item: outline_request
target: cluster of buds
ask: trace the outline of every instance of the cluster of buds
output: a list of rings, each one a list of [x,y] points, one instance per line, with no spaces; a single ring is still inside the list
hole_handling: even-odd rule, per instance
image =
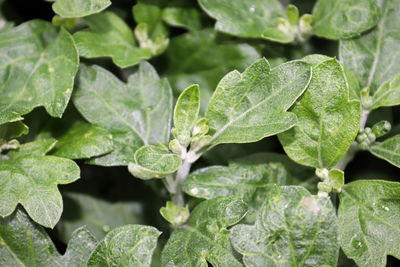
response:
[[[316,169],[316,176],[320,178],[322,181],[318,183],[318,196],[321,197],[327,197],[329,193],[333,191],[336,192],[341,192],[341,188],[344,184],[344,175],[343,171],[336,169],[329,170],[324,168],[325,169]]]
[[[376,140],[376,138],[378,138],[387,134],[391,129],[391,124],[387,121],[381,121],[377,123],[371,128],[367,127],[364,129],[360,129],[359,133],[356,140],[359,144],[360,148],[363,150],[367,150],[371,144],[373,144]]]

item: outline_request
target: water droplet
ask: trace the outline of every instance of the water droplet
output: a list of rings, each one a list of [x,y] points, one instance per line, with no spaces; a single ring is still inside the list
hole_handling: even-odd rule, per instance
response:
[[[103,229],[104,232],[108,232],[110,230],[110,226],[108,225],[103,225],[102,229]]]
[[[255,7],[253,4],[249,9],[250,12],[253,13],[255,12]]]

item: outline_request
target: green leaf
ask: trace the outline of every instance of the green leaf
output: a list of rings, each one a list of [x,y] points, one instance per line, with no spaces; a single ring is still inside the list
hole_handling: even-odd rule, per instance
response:
[[[25,213],[18,209],[11,216],[4,218],[0,218],[0,255],[2,266],[24,267],[33,266],[41,267],[54,266],[77,267],[82,267],[86,266],[86,261],[97,243],[94,237],[89,233],[85,227],[79,228],[73,233],[68,245],[66,253],[62,256],[58,253],[56,248],[43,228],[33,223]]]
[[[160,79],[153,67],[148,62],[141,62],[139,69],[135,74],[129,76],[127,84],[123,83],[108,71],[98,66],[90,66],[81,65],[79,80],[79,84],[73,99],[75,106],[88,121],[101,126],[113,135],[114,151],[101,157],[94,158],[90,162],[97,165],[110,166],[122,165],[126,166],[134,157],[135,151],[143,145],[156,144],[160,143],[167,144],[169,140],[172,114],[172,91],[167,79]]]
[[[73,18],[82,17],[94,14],[100,12],[112,4],[110,0],[55,0],[55,3],[52,5],[53,11],[62,17],[67,18]]]
[[[20,121],[14,121],[16,122],[11,122],[3,124],[0,125],[0,146],[13,138],[16,138],[29,132],[29,128],[23,123]]]
[[[74,39],[78,48],[80,56],[88,58],[107,57],[111,57],[114,63],[119,67],[123,68],[135,65],[139,63],[141,59],[149,59],[151,56],[151,50],[147,48],[140,48],[136,46],[132,30],[129,27],[120,17],[111,12],[103,12],[83,19],[89,24],[89,29],[78,32],[74,34]]]
[[[90,158],[96,156],[102,155],[112,151],[113,147],[112,135],[104,129],[102,127],[79,121],[71,127],[67,133],[60,138],[56,144],[55,148],[55,152],[51,154],[56,156],[74,159]]]
[[[189,266],[208,267],[207,261],[214,267],[227,266],[242,266],[240,262],[235,258],[229,239],[229,232],[226,227],[236,224],[245,216],[247,209],[246,204],[242,201],[232,197],[224,198],[218,197],[201,203],[193,209],[187,224],[175,230],[169,239],[162,253],[162,266]]]
[[[215,27],[216,30],[242,37],[247,37],[260,38],[266,28],[274,27],[278,18],[283,17],[281,4],[276,0],[251,1],[241,0],[230,1],[228,0],[199,0],[199,4],[206,12],[210,16],[217,20]]]
[[[376,4],[376,0],[358,0],[354,1],[340,0],[318,0],[313,10],[313,22],[314,33],[318,36],[330,39],[337,40],[353,38],[353,37],[358,36],[363,32],[375,26],[379,20],[380,14],[378,6]]]
[[[108,233],[104,239],[98,244],[92,253],[87,263],[87,267],[103,267],[126,266],[136,266],[145,267],[150,266],[152,255],[157,244],[157,239],[161,233],[155,228],[150,226],[136,225],[130,224],[132,225],[126,225],[115,229]]]
[[[399,227],[400,213],[400,184],[392,182],[376,180],[360,180],[345,185],[340,196],[340,204],[338,212],[339,224],[340,245],[347,256],[355,261],[358,266],[371,266],[382,267],[386,266],[386,259],[388,254],[400,259],[400,231]]]
[[[373,96],[373,105],[372,105],[371,109],[376,109],[380,107],[393,106],[400,105],[400,73],[398,73],[379,87]]]
[[[141,0],[135,5],[134,5],[132,10],[134,18],[137,24],[144,23],[148,26],[148,33],[151,39],[156,39],[158,35],[164,37],[168,35],[168,29],[162,21],[161,17],[162,15],[162,11],[163,1],[145,1]]]
[[[175,226],[178,226],[184,223],[188,220],[190,212],[189,211],[189,207],[187,203],[185,207],[180,207],[171,201],[167,201],[166,206],[160,208],[160,213],[164,219],[168,221],[170,223]]]
[[[228,72],[234,69],[241,71],[256,60],[260,58],[260,55],[254,48],[247,44],[223,44],[217,43],[217,36],[215,31],[207,29],[200,31],[196,31],[173,38],[166,52],[166,63],[168,61],[167,76],[173,88],[180,93],[185,88],[195,83],[199,85],[201,92],[201,109],[204,113],[208,102],[220,79]]]
[[[361,110],[359,101],[349,101],[349,90],[345,75],[342,67],[336,59],[330,59],[313,66],[313,76],[308,88],[298,103],[296,103],[292,111],[298,118],[298,122],[295,127],[279,135],[279,139],[287,155],[295,161],[301,164],[317,168],[329,168],[335,165],[345,154],[358,133],[360,122]]]
[[[199,113],[200,105],[200,93],[198,85],[192,85],[184,90],[180,95],[176,103],[174,111],[174,125],[178,134],[186,135],[190,135],[191,131],[195,124]]]
[[[228,73],[220,82],[209,103],[206,114],[206,118],[209,126],[212,137],[211,146],[223,143],[245,143],[258,141],[265,137],[273,135],[287,130],[294,126],[296,122],[296,114],[287,111],[304,91],[308,85],[311,77],[311,69],[309,64],[301,61],[293,61],[283,64],[271,69],[268,62],[263,58],[250,66],[242,73],[235,71]]]
[[[52,156],[45,156],[45,153],[53,147],[55,143],[53,140],[51,144],[45,141],[40,140],[35,142],[22,145],[19,150],[8,154],[9,159],[4,160],[0,160],[0,216],[7,216],[13,213],[18,203],[24,206],[30,217],[36,222],[46,227],[53,228],[60,218],[63,209],[62,198],[57,188],[57,184],[66,184],[71,183],[80,178],[80,171],[78,166],[71,160]]]
[[[400,168],[400,135],[396,135],[396,136],[389,138],[382,142],[378,142],[371,146],[369,149],[370,152],[377,157],[387,161],[388,162],[397,167]]]
[[[144,146],[139,149],[135,152],[134,158],[135,162],[129,162],[128,168],[132,175],[142,179],[149,179],[154,177],[161,178],[166,176],[177,171],[181,164],[182,164],[182,160],[176,155],[166,150],[156,146]]]
[[[183,6],[171,6],[167,7],[162,10],[162,18],[164,22],[171,26],[180,27],[190,30],[199,30],[201,27],[201,19],[199,10],[194,7],[195,6],[190,6],[190,3],[183,2]]]
[[[71,95],[74,82],[74,77],[78,69],[79,60],[77,51],[71,36],[65,29],[61,28],[58,34],[55,27],[47,22],[39,20],[33,20],[24,23],[16,27],[0,32],[0,56],[1,60],[0,73],[0,92],[1,96],[0,101],[0,124],[21,119],[21,115],[27,114],[34,108],[40,106],[44,106],[49,114],[54,117],[61,117],[67,105]]]
[[[63,192],[64,211],[59,222],[56,226],[58,237],[65,242],[70,239],[74,230],[86,224],[87,229],[99,240],[103,239],[106,234],[111,230],[117,227],[131,223],[142,223],[142,219],[141,219],[143,207],[139,202],[128,201],[111,203],[102,199],[91,196],[87,194],[74,192]]]
[[[358,38],[344,41],[340,41],[339,50],[340,59],[345,66],[349,68],[351,72],[355,75],[360,84],[361,88],[369,87],[372,96],[377,91],[378,87],[391,78],[396,74],[400,72],[400,36],[399,32],[400,26],[400,18],[398,14],[400,9],[400,1],[383,0],[378,2],[380,3],[382,16],[376,28]]]
[[[231,239],[233,247],[242,255],[245,266],[336,266],[339,254],[338,233],[338,224],[335,210],[329,198],[317,198],[311,195],[307,190],[302,187],[294,186],[274,186],[268,194],[263,207],[254,225],[239,224],[231,229]]]

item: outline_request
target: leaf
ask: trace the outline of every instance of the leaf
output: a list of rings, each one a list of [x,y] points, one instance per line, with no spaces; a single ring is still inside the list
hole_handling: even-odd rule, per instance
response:
[[[186,2],[182,2],[182,6],[168,6],[162,10],[162,18],[164,22],[171,26],[180,27],[190,30],[199,30],[201,27],[201,19],[199,10],[193,6]]]
[[[102,11],[112,4],[110,0],[56,0],[52,7],[55,13],[62,17],[67,18],[74,18],[83,17],[97,13]]]
[[[217,36],[215,31],[206,28],[206,30],[190,32],[173,38],[166,52],[166,57],[165,61],[168,63],[167,76],[173,88],[180,93],[185,88],[193,84],[199,84],[201,92],[201,109],[204,113],[208,102],[219,81],[225,74],[233,69],[237,69],[241,71],[256,60],[260,58],[260,54],[251,46],[247,44],[222,44],[217,42]]]
[[[268,194],[263,207],[254,225],[239,224],[231,229],[231,239],[233,247],[242,255],[245,266],[336,266],[339,254],[339,245],[337,240],[338,232],[338,225],[335,210],[329,198],[317,198],[311,195],[307,190],[302,187],[294,186],[274,186]]]
[[[31,20],[20,25],[0,32],[0,56],[1,60],[0,73],[0,93],[2,97],[0,99],[0,124],[21,119],[21,115],[27,114],[34,108],[40,106],[44,106],[47,112],[54,117],[61,117],[67,105],[71,95],[74,82],[74,77],[78,69],[79,59],[74,42],[70,34],[62,27],[57,35],[56,28],[47,22],[39,20]]]
[[[58,221],[61,215],[63,207],[61,196],[57,188],[57,184],[66,184],[71,183],[80,178],[80,171],[78,166],[71,160],[52,156],[44,156],[56,143],[50,139],[51,143],[40,140],[35,142],[22,145],[19,150],[8,154],[9,160],[0,160],[0,216],[8,216],[13,213],[18,203],[22,204],[30,217],[36,222],[46,227],[53,228]]]
[[[356,77],[360,84],[361,88],[369,87],[372,96],[377,91],[378,87],[395,75],[400,72],[400,19],[399,15],[400,9],[400,1],[383,0],[379,1],[382,15],[377,27],[371,31],[357,38],[340,42],[339,47],[339,55],[342,62]]]
[[[373,96],[373,105],[372,105],[371,109],[376,109],[380,107],[393,106],[400,105],[400,73],[398,73],[379,87]]]
[[[153,67],[147,61],[139,64],[139,70],[128,78],[128,83],[126,84],[117,79],[113,74],[98,66],[90,66],[81,65],[79,84],[73,99],[75,106],[88,121],[103,127],[113,135],[114,151],[103,156],[90,160],[93,164],[106,166],[127,165],[134,157],[135,151],[143,145],[156,144],[160,143],[167,144],[169,140],[172,114],[172,91],[167,79],[160,79]]]
[[[400,134],[385,140],[382,142],[378,142],[372,145],[369,149],[370,152],[377,157],[387,161],[388,162],[397,167],[400,168]]]
[[[355,1],[337,0],[318,0],[313,10],[313,22],[314,33],[318,36],[328,38],[328,39],[339,40],[352,38],[358,36],[363,32],[375,26],[379,19],[380,12],[375,0],[359,0]]]
[[[343,69],[336,59],[330,59],[313,66],[313,76],[308,88],[298,103],[296,103],[292,111],[298,118],[298,122],[295,127],[286,132],[277,135],[287,155],[295,161],[301,164],[317,168],[329,168],[335,165],[344,155],[357,135],[359,127],[361,114],[360,105],[359,101],[349,101],[349,89]]]
[[[103,239],[108,232],[116,227],[131,223],[142,223],[141,212],[144,207],[138,202],[129,201],[111,203],[102,199],[82,193],[74,192],[63,192],[64,210],[60,220],[56,227],[57,232],[60,239],[65,242],[70,239],[74,230],[86,224],[87,229],[99,240]]]
[[[111,57],[113,62],[119,67],[123,68],[135,65],[139,63],[141,59],[149,59],[151,56],[151,50],[147,48],[140,48],[136,46],[132,30],[129,27],[120,17],[111,12],[107,11],[83,19],[89,24],[89,29],[80,31],[74,34],[74,39],[78,48],[80,56],[87,58],[107,57]]]
[[[66,158],[75,159],[90,158],[96,156],[102,155],[112,151],[113,147],[112,135],[106,131],[106,130],[99,126],[79,121],[72,126],[70,130],[58,140],[55,147],[55,151],[53,155]]]
[[[224,198],[218,197],[201,203],[193,210],[186,225],[180,227],[173,232],[162,252],[162,266],[189,266],[208,267],[207,261],[214,267],[225,266],[242,266],[240,262],[234,257],[229,238],[229,232],[226,228],[239,222],[245,215],[247,210],[247,206],[243,201],[230,197]]]
[[[351,258],[360,266],[386,266],[386,259],[388,254],[400,259],[400,231],[398,223],[400,219],[400,184],[398,183],[379,180],[360,180],[345,185],[342,189],[340,196],[340,203],[338,212],[340,244],[347,257]]]
[[[135,5],[134,5],[132,10],[134,18],[137,24],[144,23],[148,26],[148,32],[151,39],[156,39],[158,35],[164,37],[168,35],[168,29],[162,21],[162,13],[163,1],[145,1],[141,0]]]
[[[143,267],[150,266],[152,255],[157,244],[157,239],[161,233],[155,228],[150,226],[136,225],[128,225],[122,226],[111,231],[106,236],[96,247],[92,253],[87,263],[87,267],[93,267],[97,266],[101,267],[124,266],[139,266]]]
[[[14,121],[16,122],[11,122],[3,124],[0,125],[0,146],[13,138],[15,138],[28,133],[29,129],[25,124],[20,121]]]
[[[283,64],[271,69],[268,62],[263,58],[253,64],[245,70],[242,74],[237,71],[233,71],[229,73],[221,80],[208,105],[206,113],[206,117],[210,130],[210,135],[212,135],[211,147],[222,143],[245,143],[258,141],[265,137],[273,135],[287,130],[294,126],[296,122],[296,118],[295,114],[287,111],[304,91],[308,85],[311,77],[311,68],[307,63],[300,61],[293,61]]]
[[[205,11],[209,15],[217,20],[215,27],[216,30],[242,37],[247,37],[260,38],[266,28],[270,27],[274,27],[278,18],[283,16],[282,13],[282,7],[277,0],[249,1],[243,0],[230,1],[228,0],[199,0],[199,4]]]
[[[135,176],[142,179],[149,179],[154,177],[159,178],[165,177],[169,174],[176,172],[182,163],[182,160],[176,155],[166,150],[156,146],[144,146],[139,149],[135,152],[134,158],[135,162],[130,162],[128,166],[128,170]]]
[[[56,248],[43,228],[33,223],[25,213],[18,209],[11,216],[4,218],[0,218],[0,261],[3,266],[11,266],[15,267],[34,266],[41,267],[54,266],[77,267],[82,267],[86,266],[86,261],[97,243],[94,237],[89,233],[85,227],[79,228],[73,233],[68,245],[66,253],[62,256],[58,253]]]
[[[199,113],[200,105],[200,93],[198,85],[192,85],[184,90],[180,95],[176,103],[174,111],[174,125],[178,133],[178,134],[189,135],[195,124]]]

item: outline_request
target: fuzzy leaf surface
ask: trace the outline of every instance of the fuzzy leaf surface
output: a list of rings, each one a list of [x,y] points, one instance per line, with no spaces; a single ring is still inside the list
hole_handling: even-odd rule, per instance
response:
[[[243,265],[235,258],[229,239],[229,232],[226,228],[239,222],[245,215],[247,211],[247,206],[243,201],[230,197],[224,198],[218,197],[213,199],[204,201],[194,208],[187,223],[173,232],[162,252],[162,266],[190,266],[207,267],[209,261],[214,267],[229,266],[234,267]],[[194,241],[196,245],[192,245]]]
[[[400,105],[400,73],[398,73],[379,87],[373,96],[373,105],[371,109],[376,109],[380,107],[383,107]]]
[[[80,171],[76,163],[68,159],[45,155],[50,149],[54,147],[56,141],[54,140],[40,140],[20,146],[19,151],[14,151],[8,154],[9,159],[0,161],[0,216],[7,216],[13,213],[18,203],[22,204],[30,217],[36,222],[46,227],[53,228],[60,218],[63,209],[62,198],[56,185],[72,183],[80,177]]]
[[[137,149],[144,145],[163,143],[167,144],[169,140],[172,111],[172,91],[167,79],[160,79],[154,68],[148,62],[142,62],[139,66],[139,70],[128,78],[128,83],[123,83],[108,71],[98,66],[90,66],[81,65],[79,80],[79,85],[73,100],[75,105],[82,115],[90,122],[101,126],[111,133],[113,137],[114,149],[111,153],[93,159],[89,162],[97,165],[110,166],[120,165],[125,166],[132,160]]]
[[[355,138],[359,128],[361,113],[361,109],[359,101],[349,101],[349,91],[344,72],[342,67],[336,59],[330,59],[318,64],[313,64],[313,76],[308,88],[298,103],[296,103],[292,111],[298,118],[298,123],[290,130],[279,135],[279,139],[287,155],[295,161],[301,164],[317,168],[329,168],[335,165],[344,155]]]
[[[74,34],[74,39],[78,48],[80,56],[88,58],[107,57],[111,57],[114,63],[119,67],[123,68],[135,65],[139,63],[141,59],[149,59],[151,56],[151,50],[146,48],[140,48],[135,45],[135,41],[132,30],[128,26],[125,21],[112,12],[105,12],[93,15],[84,19],[89,24],[89,29],[78,32]]]
[[[88,123],[82,122],[76,122],[72,127],[66,134],[59,139],[55,146],[55,151],[53,155],[66,158],[73,159],[91,158],[92,157],[102,155],[112,151],[113,147],[113,143],[111,134],[101,127],[97,125],[93,125]]]
[[[174,125],[178,132],[181,133],[190,135],[190,133],[196,122],[199,113],[200,105],[200,90],[198,85],[192,85],[184,90],[179,97],[176,103],[174,111]]]
[[[182,162],[181,158],[167,150],[161,148],[156,146],[144,146],[139,149],[135,152],[134,158],[135,162],[129,162],[128,168],[132,175],[142,179],[149,179],[154,177],[161,178],[178,170]]]
[[[371,146],[369,149],[370,152],[377,157],[387,161],[388,162],[397,167],[400,168],[400,134],[385,140],[382,142],[378,142]]]
[[[354,1],[338,0],[318,0],[313,10],[313,25],[314,33],[318,36],[330,39],[339,40],[351,38],[357,36],[376,25],[379,19],[380,12],[375,0],[358,0]]]
[[[360,84],[360,88],[369,87],[372,96],[382,84],[387,81],[400,71],[400,1],[383,0],[379,1],[381,9],[381,18],[376,28],[369,32],[364,34],[358,38],[340,41],[339,50],[339,56],[342,62],[356,77]]]
[[[157,240],[161,232],[155,228],[150,226],[136,225],[131,224],[119,227],[109,232],[103,240],[99,242],[95,249],[90,256],[86,266],[91,267],[112,267],[121,266],[144,267],[149,267],[151,263],[151,257],[157,245]]]
[[[52,7],[55,13],[62,17],[67,18],[75,18],[82,17],[94,14],[100,12],[105,9],[112,4],[110,0],[56,0]]]
[[[22,211],[18,209],[11,216],[4,218],[0,218],[0,262],[1,266],[25,267],[32,266],[42,267],[53,266],[78,267],[85,267],[90,254],[96,245],[96,240],[85,227],[79,228],[73,233],[65,254],[60,255],[52,241],[43,228],[36,224]]]
[[[317,198],[311,195],[307,190],[302,187],[296,186],[273,186],[267,196],[267,197],[254,225],[241,224],[234,226],[231,230],[231,239],[233,247],[242,255],[245,266],[336,266],[339,254],[339,245],[337,240],[338,234],[338,224],[335,210],[329,198]]]
[[[269,64],[265,59],[261,59],[250,66],[242,73],[235,71],[230,72],[221,80],[208,105],[206,113],[206,117],[210,130],[210,135],[212,135],[211,147],[222,143],[245,143],[258,141],[265,137],[277,134],[289,129],[295,125],[297,120],[295,114],[287,111],[304,91],[308,85],[311,78],[311,69],[309,64],[301,61],[293,61],[282,64],[272,69],[270,68]]]
[[[278,18],[282,16],[282,7],[278,0],[253,0],[249,1],[245,0],[238,0],[234,1],[224,0],[199,0],[200,5],[206,13],[217,20],[215,27],[216,30],[242,37],[260,38],[266,28],[274,27]]]
[[[386,259],[388,254],[400,259],[400,229],[398,223],[400,219],[400,183],[391,182],[380,180],[359,180],[343,186],[340,196],[340,203],[338,213],[339,222],[340,242],[341,247],[347,256],[352,259],[360,266],[372,266],[381,267],[386,266]]]
[[[77,50],[71,36],[65,29],[61,28],[58,34],[56,28],[49,23],[41,20],[31,20],[20,25],[0,32],[0,83],[2,86],[0,88],[0,124],[7,122],[18,120],[37,106],[44,106],[47,112],[54,117],[61,117],[69,101],[73,87],[75,74],[77,73],[79,61]]]

